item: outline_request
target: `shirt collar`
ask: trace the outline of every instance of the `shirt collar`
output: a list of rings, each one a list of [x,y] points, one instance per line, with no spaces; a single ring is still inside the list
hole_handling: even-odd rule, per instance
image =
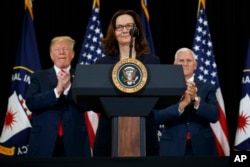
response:
[[[54,64],[54,68],[56,72],[57,73],[62,69],[59,68],[55,65]],[[71,67],[72,66],[68,66],[66,69],[64,68],[65,71],[69,71]]]
[[[194,75],[193,75],[186,81],[192,81],[193,83],[194,79]]]

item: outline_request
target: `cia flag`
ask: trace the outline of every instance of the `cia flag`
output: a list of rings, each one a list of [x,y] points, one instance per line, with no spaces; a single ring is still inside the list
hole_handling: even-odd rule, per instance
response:
[[[239,110],[238,121],[235,140],[234,146],[236,150],[243,151],[250,151],[250,40],[249,38],[248,50],[246,59],[246,63],[245,67],[243,71],[242,84],[242,97],[240,101]]]
[[[16,62],[13,68],[13,71],[11,79],[11,87],[10,96],[8,102],[7,110],[1,136],[0,137],[0,156],[25,156],[27,152],[28,148],[28,142],[31,126],[30,121],[31,113],[26,106],[24,96],[25,98],[26,91],[30,82],[30,76],[34,71],[42,69],[41,68],[35,34],[33,22],[32,3],[28,0],[24,0],[25,4],[25,9],[23,23],[22,32],[16,57]]]
[[[200,80],[205,82],[209,82],[215,85],[217,89],[216,92],[216,96],[218,101],[219,115],[219,120],[215,123],[211,125],[216,141],[217,149],[220,156],[229,156],[230,151],[229,146],[229,138],[225,110],[224,103],[219,83],[219,81],[215,59],[211,37],[209,29],[207,17],[205,11],[205,0],[199,0],[199,10],[195,31],[193,45],[193,50],[196,56],[197,62],[198,62],[198,66],[195,72],[195,77]]]
[[[8,103],[8,107],[5,119],[5,121],[0,140],[0,153],[4,155],[13,156],[15,155],[16,151],[22,153],[20,154],[25,154],[27,151],[27,138],[29,135],[29,130],[27,129],[31,128],[31,126],[30,122],[19,100],[15,91],[14,91],[12,95],[9,98]],[[20,150],[15,150],[18,149]]]

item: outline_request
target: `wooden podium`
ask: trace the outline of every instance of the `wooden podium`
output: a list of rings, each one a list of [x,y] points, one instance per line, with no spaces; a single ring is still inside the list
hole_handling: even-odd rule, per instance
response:
[[[119,155],[117,156],[122,157],[129,156],[127,157],[142,156],[146,156],[145,143],[145,131],[144,133],[145,118],[141,117],[114,117],[113,120],[113,126],[112,124],[113,132],[113,142],[112,140],[113,145],[112,152],[112,156],[114,156]]]
[[[111,78],[111,72],[114,65],[106,64],[82,65],[78,64],[76,67],[75,79],[72,85],[72,92],[76,102],[82,104],[87,104],[93,111],[104,111],[112,120],[112,157],[137,157],[146,156],[145,125],[145,118],[153,108],[162,108],[167,106],[176,102],[185,90],[186,86],[182,67],[179,65],[165,65],[159,64],[155,65],[146,65],[149,74],[147,83],[143,89],[138,92],[131,94],[129,94],[119,91],[114,85]]]

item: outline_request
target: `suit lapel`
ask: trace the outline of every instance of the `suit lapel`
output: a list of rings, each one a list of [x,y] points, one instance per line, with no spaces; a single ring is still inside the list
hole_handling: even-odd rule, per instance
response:
[[[57,84],[57,80],[56,73],[54,69],[55,68],[51,68],[48,70],[48,74],[49,80],[50,81],[52,85],[56,85]]]

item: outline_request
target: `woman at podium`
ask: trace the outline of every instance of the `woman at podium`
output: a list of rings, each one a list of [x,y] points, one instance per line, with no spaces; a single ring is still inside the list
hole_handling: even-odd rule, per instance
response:
[[[144,33],[143,26],[140,17],[137,13],[132,10],[118,10],[112,17],[107,30],[106,37],[102,39],[102,43],[105,51],[106,56],[96,60],[96,64],[115,64],[121,60],[130,58],[138,60],[144,64],[160,64],[160,61],[158,57],[150,53],[150,48]],[[99,124],[97,129],[93,152],[93,157],[100,156],[111,156],[112,152],[112,148],[111,119],[102,111],[99,120]],[[157,127],[151,114],[145,118],[146,140],[146,156],[154,156],[158,155],[159,150],[159,146],[157,134]]]

